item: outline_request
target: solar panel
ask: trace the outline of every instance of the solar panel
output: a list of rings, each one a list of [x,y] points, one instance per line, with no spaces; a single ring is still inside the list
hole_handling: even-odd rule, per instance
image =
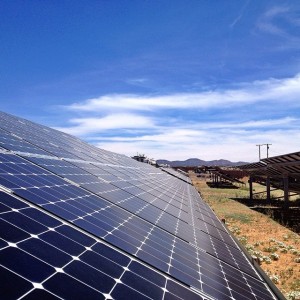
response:
[[[38,299],[42,297],[69,299],[95,298],[116,299],[276,299],[276,296],[210,208],[201,198],[193,186],[179,176],[174,176],[152,166],[137,162],[125,156],[99,149],[85,143],[74,137],[4,113],[0,113],[0,144],[3,149],[0,153],[0,275],[4,283],[0,288],[0,293],[7,299]]]
[[[1,192],[0,197],[1,204],[0,223],[1,238],[0,249],[1,299],[16,299],[25,296],[21,299],[40,299],[44,297],[48,299],[81,299],[85,297],[89,299],[97,299],[131,297],[137,297],[137,299],[156,299],[176,297],[180,298],[190,296],[196,299],[205,299],[190,291],[181,284],[154,270],[146,265],[108,245],[80,231],[69,224],[41,211],[12,195],[5,194]]]
[[[277,170],[280,175],[290,176],[298,178],[300,177],[300,152],[295,152],[297,153],[293,153],[272,157],[261,160],[269,166],[271,166]]]

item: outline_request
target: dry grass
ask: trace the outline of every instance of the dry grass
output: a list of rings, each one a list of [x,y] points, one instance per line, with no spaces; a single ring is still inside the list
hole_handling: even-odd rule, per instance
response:
[[[200,192],[204,201],[206,201],[215,212],[219,218],[224,218],[228,227],[231,231],[240,241],[252,256],[256,256],[260,259],[262,268],[269,276],[285,296],[289,299],[300,299],[300,236],[288,229],[282,226],[265,215],[255,211],[240,203],[229,198],[245,198],[250,196],[247,188],[233,189],[210,188],[203,179],[197,178],[195,174],[191,173],[190,176],[194,185]],[[260,190],[261,186],[255,186],[255,190]]]

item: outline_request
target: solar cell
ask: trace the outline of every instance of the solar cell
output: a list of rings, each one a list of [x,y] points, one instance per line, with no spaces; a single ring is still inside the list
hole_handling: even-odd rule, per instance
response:
[[[5,131],[0,129],[0,144],[3,148],[16,152],[26,152],[34,154],[45,155],[49,155],[51,154],[31,144],[24,141],[20,138]]]
[[[201,231],[193,228],[181,220],[155,207],[149,208],[147,203],[139,198],[135,197],[123,190],[115,189],[114,190],[99,194],[104,198],[109,201],[116,204],[125,209],[171,233],[188,242],[192,243],[211,254],[245,271],[255,274],[248,262],[244,260],[244,257],[240,250],[236,250],[222,244],[214,236],[209,236]],[[78,216],[83,217],[82,211],[76,207],[64,202],[69,200],[68,189],[68,184],[58,177],[57,178],[46,171],[31,164],[20,158],[18,162],[14,158],[14,164],[7,162],[6,165],[10,165],[12,174],[8,180],[14,184],[18,184],[18,187],[11,187],[18,195],[29,198],[29,192],[36,200],[36,204],[43,205],[44,208],[70,221],[74,221]],[[22,173],[24,165],[28,165],[35,175],[39,174],[40,182],[37,182],[35,178],[29,177]],[[98,225],[100,221],[93,216],[92,221]],[[48,182],[46,186],[40,184],[45,182]],[[90,221],[91,217],[85,217]],[[2,154],[7,157],[9,154]],[[106,223],[101,220],[101,224]],[[232,246],[236,246],[232,241]],[[77,194],[83,191],[78,191]],[[229,242],[230,239],[227,233]]]
[[[91,299],[105,298],[127,292],[121,296],[127,297],[134,294],[137,298],[154,299],[162,299],[167,291],[166,286],[171,281],[176,289],[168,291],[178,297],[189,290],[181,284],[176,282],[169,277],[159,273],[129,256],[91,237],[71,226],[27,204],[11,195],[1,193],[0,199],[10,199],[11,207],[11,212],[1,212],[0,217],[1,227],[0,236],[5,242],[5,246],[0,251],[1,299],[16,299],[23,296],[27,299],[38,299],[34,297],[42,297],[57,299],[82,299],[82,297],[91,297]],[[40,225],[38,232],[34,225],[24,228],[20,220],[25,218]],[[205,299],[196,293],[190,293],[197,299]],[[15,217],[9,217],[10,213],[14,213]],[[35,221],[28,216],[35,217]],[[15,209],[16,205],[20,209]]]
[[[77,183],[92,192],[97,193],[106,199],[115,203],[121,199],[126,199],[126,195],[129,200],[119,204],[121,206],[131,211],[137,213],[138,209],[142,211],[137,214],[141,216],[147,214],[147,220],[151,220],[151,210],[154,217],[159,218],[161,213],[158,209],[163,209],[171,215],[165,215],[165,218],[177,217],[173,221],[176,222],[178,218],[188,221],[189,217],[187,214],[185,217],[179,216],[182,211],[179,207],[177,210],[169,204],[170,198],[166,197],[166,200],[161,196],[164,196],[168,190],[163,190],[163,194],[152,189],[148,190],[147,195],[154,194],[155,198],[146,199],[155,207],[149,205],[146,211],[141,209],[146,206],[146,202],[141,202],[142,196],[145,191],[135,186],[131,186],[128,188],[122,188],[123,192],[119,190],[114,187],[115,183],[110,184],[101,181],[97,178],[84,170],[77,168],[70,163],[56,160],[52,161],[48,159],[30,157],[28,159],[63,177],[67,178]],[[227,233],[225,236],[220,233],[209,225],[203,225],[200,229],[215,236],[219,237],[223,240],[235,245]],[[130,198],[130,194],[140,197]],[[160,222],[158,225],[162,225],[163,221],[160,217]],[[128,191],[129,194],[125,194],[124,191]],[[82,164],[84,167],[88,164]],[[123,193],[123,197],[119,194]],[[156,220],[152,218],[154,223]],[[166,225],[170,228],[169,224]],[[211,228],[210,232],[208,228]]]
[[[125,156],[98,149],[71,136],[0,112],[0,145],[7,150],[0,150],[0,276],[16,281],[17,292],[5,278],[5,288],[0,287],[6,299],[34,299],[38,297],[71,299],[78,298],[128,299],[132,297],[142,299],[277,299],[268,286],[212,211],[202,200],[196,190],[180,174],[172,175],[148,165],[139,163]]]

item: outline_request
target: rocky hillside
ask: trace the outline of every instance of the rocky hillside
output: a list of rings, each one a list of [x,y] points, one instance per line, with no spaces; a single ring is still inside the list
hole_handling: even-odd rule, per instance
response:
[[[232,162],[228,160],[221,159],[217,160],[207,161],[196,158],[191,158],[184,161],[170,161],[163,159],[158,159],[157,162],[159,164],[167,164],[171,166],[172,167],[189,167],[204,166],[202,165],[209,166],[236,166],[240,165],[247,164],[247,162]]]

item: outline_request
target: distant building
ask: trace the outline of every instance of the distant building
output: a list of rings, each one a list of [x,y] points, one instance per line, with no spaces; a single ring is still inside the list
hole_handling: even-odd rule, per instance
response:
[[[140,154],[133,156],[132,158],[140,162],[145,162],[146,156],[144,155],[138,155]]]
[[[152,157],[151,159],[146,157],[144,154],[138,154],[132,157],[132,158],[140,162],[141,162],[153,165],[155,166],[156,164],[156,159],[155,161]]]

